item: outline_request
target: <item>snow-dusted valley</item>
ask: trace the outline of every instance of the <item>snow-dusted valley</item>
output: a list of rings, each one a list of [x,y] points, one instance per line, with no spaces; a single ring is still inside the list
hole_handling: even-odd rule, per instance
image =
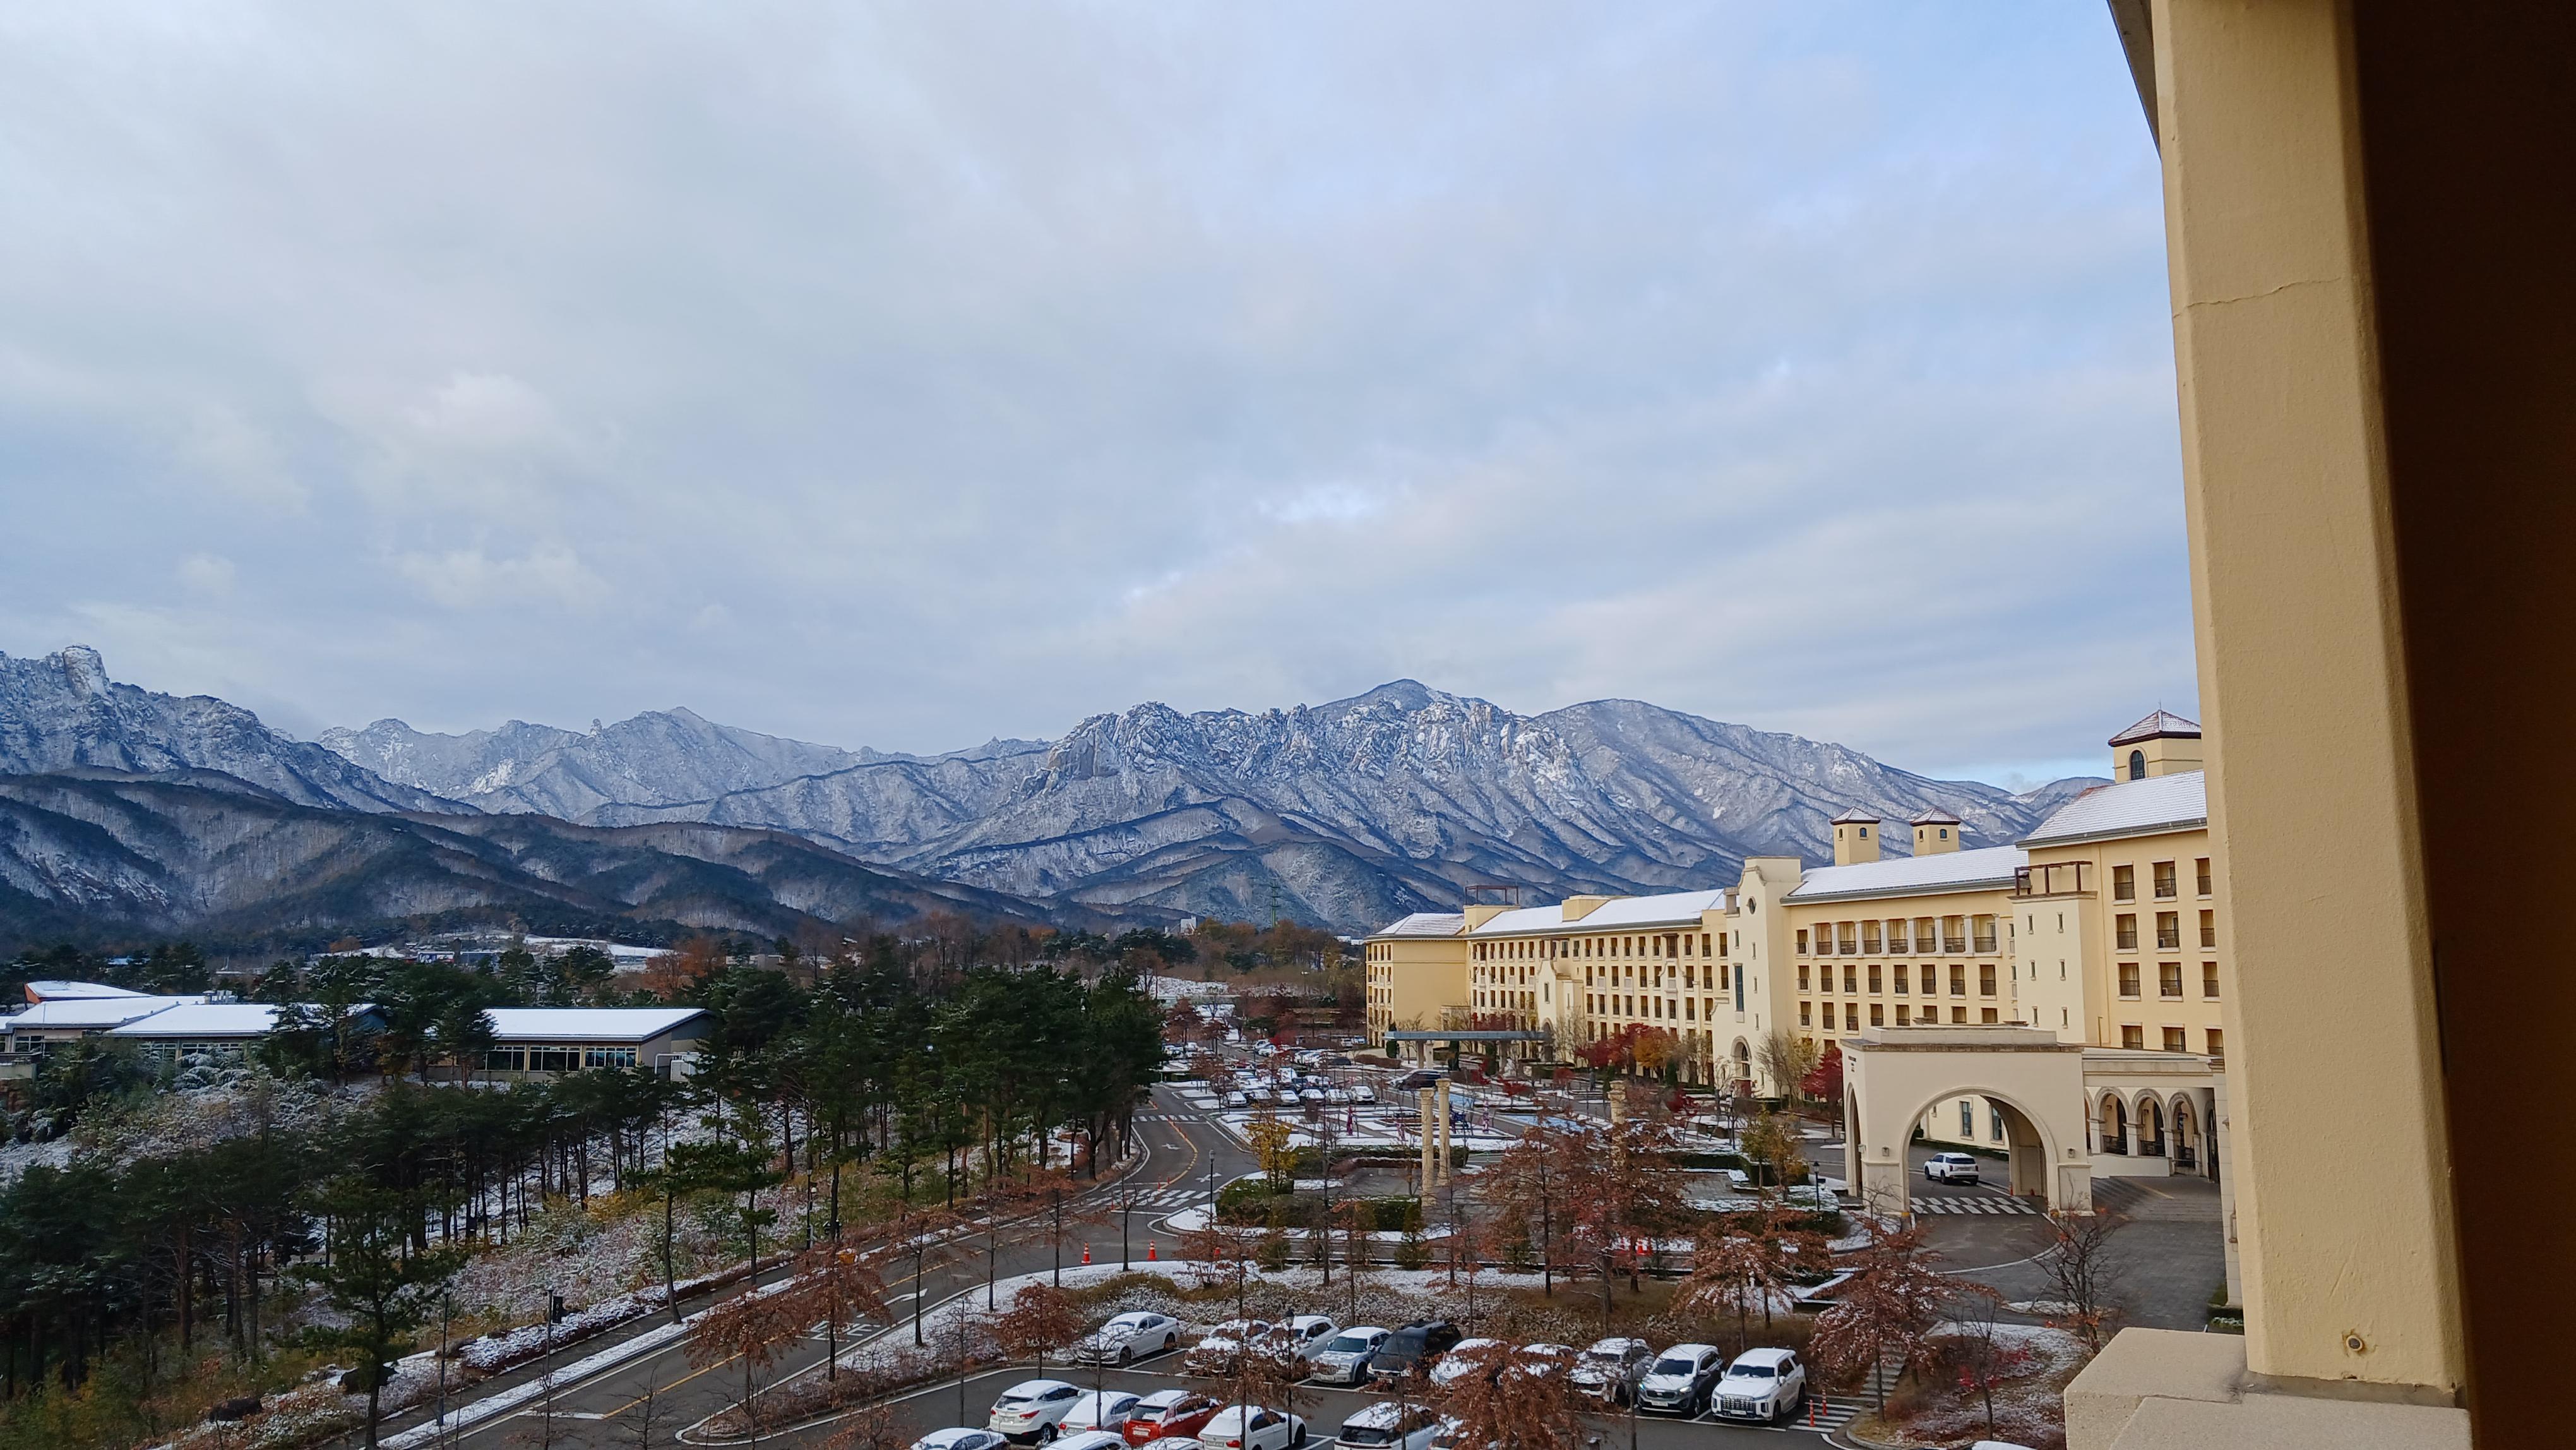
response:
[[[1410,910],[1452,905],[1470,883],[1517,883],[1539,899],[1577,890],[1658,891],[1732,879],[1749,853],[1828,854],[1828,818],[1856,804],[1898,820],[1932,806],[1957,814],[1973,842],[2009,841],[2091,780],[2064,780],[2025,794],[1908,774],[1846,748],[1613,699],[1528,717],[1404,680],[1322,706],[1185,714],[1152,702],[1083,721],[1057,741],[1005,740],[934,757],[781,740],[672,709],[579,731],[518,722],[459,736],[420,733],[393,719],[297,742],[219,699],[172,697],[110,680],[96,652],[76,647],[41,659],[0,658],[0,772],[27,778],[0,782],[0,911],[21,930],[58,929],[83,912],[160,928],[258,920],[260,862],[302,873],[314,841],[353,842],[379,872],[327,899],[309,878],[292,882],[295,918],[402,916],[579,896],[578,911],[765,932],[858,909],[896,920],[941,904],[1029,915],[1290,917],[1355,933]]]

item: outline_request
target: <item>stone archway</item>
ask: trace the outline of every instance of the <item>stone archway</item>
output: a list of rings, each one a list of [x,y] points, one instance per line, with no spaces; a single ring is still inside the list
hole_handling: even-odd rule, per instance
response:
[[[2133,1117],[2135,1152],[2141,1157],[2165,1157],[2169,1151],[2162,1100],[2150,1090],[2141,1094],[2137,1100]]]
[[[2098,1132],[2098,1151],[2107,1154],[2124,1156],[2129,1154],[2128,1116],[2124,1102],[2116,1093],[2105,1093],[2101,1098],[2095,1118],[2095,1126]]]
[[[2062,1043],[2049,1031],[2010,1025],[1871,1028],[1845,1045],[1845,1106],[1850,1186],[1872,1212],[1892,1215],[1910,1212],[1912,1170],[1908,1150],[1914,1126],[1938,1103],[1965,1096],[1982,1097],[2005,1122],[2012,1192],[2042,1198],[2050,1209],[2089,1209],[2092,1159],[2087,1148],[2081,1044]]]
[[[2178,1094],[2171,1101],[2169,1108],[2170,1150],[2175,1171],[2204,1172],[2205,1154],[2198,1112],[2188,1095]]]

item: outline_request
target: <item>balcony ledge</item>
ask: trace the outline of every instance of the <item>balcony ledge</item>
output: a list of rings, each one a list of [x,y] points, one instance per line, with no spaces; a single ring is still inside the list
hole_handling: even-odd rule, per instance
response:
[[[2377,1386],[2358,1381],[2318,1387],[2320,1394],[2288,1393],[2252,1383],[2246,1364],[2246,1341],[2239,1336],[2130,1328],[2122,1332],[2068,1385],[2065,1395],[2068,1450],[2199,1450],[2218,1444],[2265,1450],[2469,1450],[2469,1415],[2457,1407],[2401,1402],[2415,1387]]]

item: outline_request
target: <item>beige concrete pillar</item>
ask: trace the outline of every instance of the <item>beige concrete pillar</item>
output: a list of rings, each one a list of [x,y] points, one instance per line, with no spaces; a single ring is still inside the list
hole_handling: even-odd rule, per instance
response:
[[[1420,1135],[1420,1183],[1426,1194],[1437,1185],[1438,1180],[1434,1160],[1435,1129],[1434,1124],[1434,1091],[1426,1087],[1417,1090],[1418,1118]]]
[[[1450,1182],[1453,1174],[1451,1132],[1450,1081],[1444,1077],[1436,1085],[1437,1150],[1436,1161],[1439,1182],[1444,1185]]]
[[[2393,546],[2348,12],[2337,0],[2155,0],[2153,23],[2193,587],[2214,848],[2241,969],[2226,1003],[2234,1181],[2251,1373],[2287,1389],[2405,1395],[2450,1404],[2464,1377],[2443,1082],[2440,1076]]]

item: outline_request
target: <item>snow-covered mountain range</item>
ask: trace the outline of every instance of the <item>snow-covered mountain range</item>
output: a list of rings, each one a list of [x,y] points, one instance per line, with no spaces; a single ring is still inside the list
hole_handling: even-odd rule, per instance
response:
[[[1000,740],[943,756],[914,756],[799,742],[714,723],[681,708],[578,731],[518,722],[462,735],[425,734],[393,719],[296,742],[221,700],[171,697],[108,681],[96,652],[76,647],[38,661],[0,658],[0,773],[209,770],[240,777],[293,804],[374,813],[543,816],[601,829],[698,824],[793,835],[916,882],[944,881],[1069,912],[1296,918],[1358,933],[1408,911],[1455,906],[1470,885],[1516,884],[1537,900],[1575,891],[1637,892],[1731,883],[1747,854],[1830,855],[1828,819],[1856,805],[1896,822],[1931,807],[1957,814],[1972,845],[2008,842],[2095,780],[2072,778],[2026,793],[1908,774],[1849,749],[1621,700],[1597,701],[1529,717],[1401,680],[1346,700],[1282,710],[1183,713],[1152,702],[1085,720],[1057,741]]]
[[[1847,748],[1707,720],[1635,701],[1596,701],[1531,717],[1401,680],[1347,700],[1283,710],[1184,713],[1153,703],[1085,720],[1056,742],[1003,741],[937,758],[837,751],[713,725],[686,711],[649,713],[581,735],[518,723],[466,736],[423,735],[393,720],[325,734],[323,742],[388,779],[490,810],[539,810],[595,825],[687,820],[790,830],[865,859],[1036,899],[1266,919],[1273,911],[1357,932],[1410,910],[1454,905],[1470,884],[1517,883],[1538,897],[1578,890],[1649,891],[1732,881],[1746,854],[1830,855],[1829,818],[1856,805],[1898,820],[1935,806],[1960,816],[1972,841],[2008,842],[2094,780],[2074,778],[2019,795],[1978,783],[1936,781],[1891,768]]]

